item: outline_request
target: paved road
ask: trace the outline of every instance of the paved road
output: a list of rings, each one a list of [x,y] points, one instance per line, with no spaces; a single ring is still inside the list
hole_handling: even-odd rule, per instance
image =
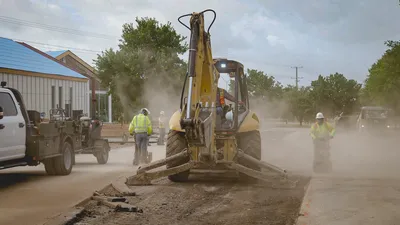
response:
[[[319,224],[342,225],[366,225],[370,224],[389,225],[400,224],[400,175],[398,172],[400,168],[400,150],[398,147],[400,143],[395,137],[360,137],[354,133],[341,133],[332,142],[332,158],[334,169],[333,173],[328,175],[314,175],[307,195],[301,211],[305,216],[299,218],[299,225],[315,225]]]
[[[5,170],[0,171],[0,224],[14,225],[29,224],[43,224],[46,219],[68,209],[83,199],[91,195],[94,190],[100,189],[118,177],[132,174],[136,168],[131,165],[133,154],[132,147],[124,147],[110,152],[110,159],[108,164],[104,165],[99,165],[94,157],[90,155],[77,155],[77,163],[69,176],[61,177],[52,177],[45,174],[43,166],[33,167],[22,167]],[[156,160],[162,157],[159,150],[159,146],[153,145],[149,150],[153,152],[153,159]]]

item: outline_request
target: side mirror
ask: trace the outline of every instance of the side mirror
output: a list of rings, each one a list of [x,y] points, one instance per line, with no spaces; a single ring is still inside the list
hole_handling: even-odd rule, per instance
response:
[[[4,112],[2,107],[0,105],[0,119],[2,119],[4,115]]]

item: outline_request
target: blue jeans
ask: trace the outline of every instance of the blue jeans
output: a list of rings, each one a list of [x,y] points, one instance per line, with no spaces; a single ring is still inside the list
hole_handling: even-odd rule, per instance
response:
[[[148,137],[147,133],[139,133],[135,134],[136,147],[134,161],[138,162],[140,158],[142,158],[146,156],[147,152],[148,141]]]
[[[218,106],[216,107],[217,115],[222,115],[223,113],[223,108],[220,106]]]

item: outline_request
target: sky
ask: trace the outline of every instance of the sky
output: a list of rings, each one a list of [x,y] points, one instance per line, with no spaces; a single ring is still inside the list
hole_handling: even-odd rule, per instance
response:
[[[240,61],[248,68],[261,70],[274,77],[283,84],[295,84],[295,66],[299,66],[298,74],[300,78],[299,85],[309,85],[319,74],[326,75],[337,72],[342,73],[347,77],[363,83],[370,67],[386,51],[385,40],[400,40],[400,15],[399,0],[249,0],[115,0],[0,0],[0,36],[25,42],[44,51],[69,49],[90,64],[102,50],[118,47],[123,23],[134,23],[135,17],[153,17],[162,23],[170,22],[181,35],[188,36],[190,31],[177,22],[177,18],[181,15],[210,8],[217,12],[216,21],[211,29],[213,56],[228,58]],[[210,22],[213,14],[207,14],[206,22]]]

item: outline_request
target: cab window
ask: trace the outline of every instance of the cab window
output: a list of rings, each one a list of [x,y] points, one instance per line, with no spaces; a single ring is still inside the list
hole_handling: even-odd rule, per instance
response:
[[[15,104],[10,94],[9,93],[1,92],[0,93],[0,106],[2,107],[4,112],[3,111],[4,116],[3,114],[4,117],[9,116],[16,116],[17,114],[17,109]]]

